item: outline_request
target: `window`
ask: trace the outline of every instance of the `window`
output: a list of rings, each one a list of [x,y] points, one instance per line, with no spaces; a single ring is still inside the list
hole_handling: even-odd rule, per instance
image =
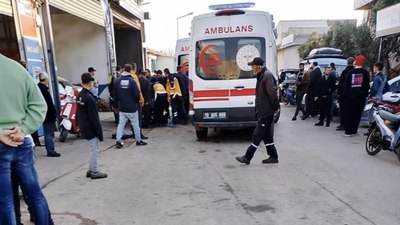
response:
[[[183,55],[179,55],[178,58],[178,64],[176,65],[183,65],[181,64],[185,63],[189,61],[189,55],[187,54]]]
[[[256,77],[252,74],[251,67],[246,64],[255,57],[259,57],[265,55],[265,40],[262,38],[248,38],[228,38],[198,41],[196,44],[196,75],[205,80],[220,80],[243,79],[247,79]]]

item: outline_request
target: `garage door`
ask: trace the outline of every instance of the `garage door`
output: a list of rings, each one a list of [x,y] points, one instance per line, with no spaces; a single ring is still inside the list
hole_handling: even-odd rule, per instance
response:
[[[8,16],[12,16],[12,12],[11,1],[9,0],[0,0],[0,14],[3,14]]]
[[[100,2],[95,0],[60,0],[50,0],[50,5],[61,10],[73,15],[94,23],[104,27],[105,26],[103,13],[102,10]]]

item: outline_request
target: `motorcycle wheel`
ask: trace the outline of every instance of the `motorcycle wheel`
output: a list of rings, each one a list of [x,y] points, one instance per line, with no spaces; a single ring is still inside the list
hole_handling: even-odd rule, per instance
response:
[[[65,142],[67,138],[69,131],[62,126],[60,126],[60,130],[59,139],[60,142]]]
[[[383,145],[381,141],[381,134],[378,128],[376,127],[374,127],[368,136],[366,142],[366,150],[369,155],[373,156],[380,152],[383,148]]]

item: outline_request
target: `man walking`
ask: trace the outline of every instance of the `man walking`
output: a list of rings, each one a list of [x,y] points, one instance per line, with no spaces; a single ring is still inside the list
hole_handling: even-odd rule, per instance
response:
[[[273,137],[273,116],[275,111],[279,110],[280,107],[277,92],[276,81],[272,73],[264,66],[264,59],[257,57],[247,65],[251,65],[253,73],[257,75],[256,92],[256,115],[258,115],[258,121],[252,136],[253,142],[247,149],[245,155],[237,157],[235,159],[241,163],[250,164],[250,162],[261,141],[263,140],[266,147],[269,158],[262,160],[262,163],[278,163],[278,156]]]
[[[338,94],[338,98],[340,113],[339,111],[340,122],[339,126],[337,126],[336,130],[340,131],[344,130],[343,119],[344,121],[344,113],[345,109],[344,108],[345,106],[343,102],[343,87],[345,80],[346,75],[350,70],[354,69],[354,59],[353,57],[349,57],[348,59],[347,57],[347,66],[342,72],[339,79],[337,94]]]
[[[373,71],[375,75],[373,79],[373,81],[371,89],[369,96],[369,98],[380,99],[382,99],[383,94],[389,91],[390,89],[390,87],[387,81],[388,81],[387,76],[383,74],[383,67],[384,67],[383,63],[379,62],[378,62],[374,64]]]
[[[46,104],[35,82],[26,70],[18,63],[0,54],[0,90],[2,90],[2,95],[0,95],[0,101],[2,104],[2,110],[0,110],[0,204],[0,224],[16,225],[16,219],[13,202],[13,193],[10,172],[11,163],[15,163],[14,171],[17,175],[17,181],[21,186],[31,205],[34,213],[35,220],[35,224],[42,225],[49,225],[49,211],[46,199],[41,190],[35,166],[34,167],[33,144],[32,139],[29,134],[37,130],[44,119],[46,112]],[[10,102],[10,96],[12,96],[12,100]]]
[[[47,106],[47,110],[45,119],[43,125],[44,135],[45,145],[47,152],[47,156],[50,157],[59,157],[62,155],[55,151],[54,140],[54,124],[56,120],[57,116],[56,109],[53,103],[53,101],[48,87],[49,81],[49,75],[45,72],[41,72],[39,75],[39,81],[38,86],[46,102]]]
[[[95,80],[90,73],[83,73],[81,76],[81,84],[83,88],[78,95],[77,100],[77,114],[80,131],[82,138],[88,140],[90,144],[90,160],[89,169],[86,174],[86,178],[97,179],[106,178],[107,174],[99,172],[98,168],[98,164],[99,144],[103,139],[103,134],[99,116],[96,105],[96,101],[95,97],[91,91],[90,91],[93,87]]]
[[[299,71],[297,75],[296,84],[296,109],[295,114],[292,119],[292,121],[298,120],[297,119],[298,113],[301,111],[303,114],[303,116],[307,114],[306,113],[304,109],[303,110],[302,102],[304,94],[307,92],[309,81],[309,75],[308,73],[304,71],[304,63],[300,63],[299,66]]]
[[[129,64],[124,65],[124,72],[121,73],[121,77],[115,80],[115,95],[114,108],[119,109],[119,122],[117,130],[116,141],[116,148],[121,148],[125,145],[121,140],[123,135],[125,126],[128,120],[129,120],[133,128],[135,136],[137,146],[147,145],[147,143],[142,140],[141,135],[141,131],[139,125],[139,112],[138,106],[140,98],[140,92],[136,82],[131,75],[132,66]]]
[[[358,128],[361,118],[362,113],[364,108],[370,85],[369,73],[363,67],[366,58],[362,55],[358,55],[355,60],[355,68],[350,71],[346,74],[345,81],[343,86],[343,90],[344,114],[344,119],[343,123],[345,130],[344,137],[350,137],[358,134]]]

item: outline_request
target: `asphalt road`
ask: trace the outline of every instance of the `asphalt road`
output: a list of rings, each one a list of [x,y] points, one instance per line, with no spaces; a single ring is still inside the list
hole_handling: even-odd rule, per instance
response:
[[[65,144],[57,143],[58,151],[62,153],[62,157],[57,159],[43,157],[44,149],[37,149],[37,162],[40,179],[57,225],[121,225],[126,224],[149,225],[323,225],[374,225],[400,225],[400,196],[399,191],[400,163],[392,152],[381,152],[375,157],[368,156],[365,150],[365,136],[361,136],[349,138],[343,137],[335,129],[336,123],[329,128],[312,126],[316,119],[290,121],[295,109],[284,106],[281,118],[275,128],[275,141],[278,151],[280,163],[275,165],[265,165],[260,162],[266,157],[265,147],[260,146],[250,165],[239,164],[234,158],[242,154],[250,143],[251,129],[241,130],[212,131],[209,139],[199,142],[196,137],[192,126],[180,126],[176,128],[159,128],[143,131],[150,137],[148,146],[135,147],[133,140],[126,141],[127,147],[118,150],[113,147],[114,140],[108,139],[102,143],[102,152],[100,156],[100,169],[110,175],[106,180],[92,180],[85,178],[88,158],[88,145],[85,141],[72,138]],[[103,123],[107,137],[113,132],[115,126],[109,118]],[[24,219],[28,214],[24,209]]]

